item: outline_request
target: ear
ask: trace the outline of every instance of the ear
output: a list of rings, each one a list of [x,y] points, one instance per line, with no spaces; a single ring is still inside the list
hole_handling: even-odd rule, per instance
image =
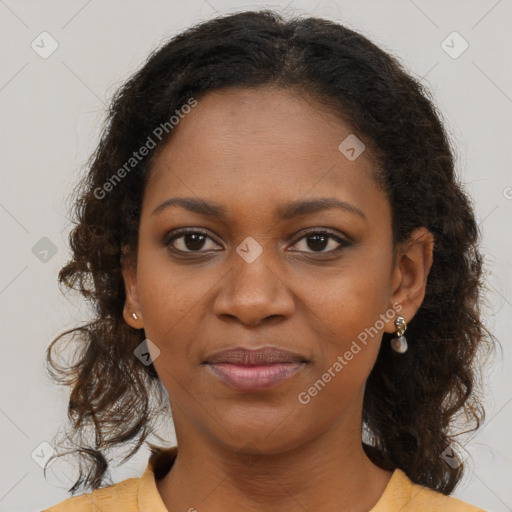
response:
[[[404,241],[397,249],[391,281],[391,294],[389,307],[404,317],[406,323],[410,322],[420,307],[424,299],[428,276],[432,265],[433,259],[434,237],[426,227],[415,228],[408,240]],[[396,331],[394,323],[396,316],[391,321],[386,323],[385,331],[391,333]]]
[[[136,329],[140,329],[143,328],[143,321],[142,314],[137,292],[136,262],[130,250],[125,246],[123,246],[121,260],[122,270],[122,274],[125,286],[125,293],[126,297],[123,312],[123,316],[126,322],[132,327]],[[139,318],[134,318],[133,313]]]

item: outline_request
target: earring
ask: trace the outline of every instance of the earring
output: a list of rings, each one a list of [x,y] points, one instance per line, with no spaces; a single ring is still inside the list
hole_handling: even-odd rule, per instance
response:
[[[396,335],[391,339],[391,346],[394,351],[401,354],[405,353],[408,349],[408,344],[406,339],[403,335],[407,327],[406,321],[403,316],[398,316],[395,321],[395,325],[397,329]]]
[[[134,313],[132,313],[132,317],[136,320],[138,319],[138,316]]]

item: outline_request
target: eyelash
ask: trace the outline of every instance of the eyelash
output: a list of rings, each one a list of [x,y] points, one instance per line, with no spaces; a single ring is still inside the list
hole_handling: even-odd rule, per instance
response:
[[[351,245],[351,243],[345,239],[341,238],[338,234],[324,228],[319,228],[302,234],[293,244],[294,246],[300,241],[314,235],[323,235],[335,241],[340,244],[338,247],[329,251],[316,251],[306,252],[306,254],[336,254],[347,247]],[[180,254],[200,254],[208,252],[206,251],[184,251],[172,247],[172,243],[176,240],[188,234],[201,234],[217,243],[208,233],[198,228],[189,227],[191,228],[183,228],[173,232],[164,237],[163,244],[164,247],[168,247],[174,252]],[[303,251],[295,251],[298,252],[305,252]]]

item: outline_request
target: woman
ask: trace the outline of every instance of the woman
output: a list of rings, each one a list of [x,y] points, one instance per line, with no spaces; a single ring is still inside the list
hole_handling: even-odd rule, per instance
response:
[[[91,323],[62,334],[47,349],[52,376],[71,387],[69,411],[81,475],[69,491],[89,491],[48,509],[52,512],[77,511],[280,510],[395,511],[477,511],[476,507],[449,496],[462,476],[464,466],[454,443],[453,420],[466,418],[465,430],[478,428],[484,413],[475,396],[474,364],[480,349],[491,348],[492,338],[479,319],[483,261],[478,249],[478,229],[470,203],[457,181],[449,140],[427,91],[391,57],[361,35],[338,24],[314,18],[287,21],[271,11],[238,13],[208,21],[181,33],[156,52],[115,96],[106,128],[76,202],[77,224],[70,237],[73,259],[60,271],[59,280],[95,304],[96,317]],[[170,448],[149,444],[152,453],[144,475],[105,487],[108,466],[107,451],[134,441],[125,461],[156,431],[157,418],[171,414],[178,446]],[[75,364],[59,365],[53,354],[58,341],[71,333],[79,344]]]

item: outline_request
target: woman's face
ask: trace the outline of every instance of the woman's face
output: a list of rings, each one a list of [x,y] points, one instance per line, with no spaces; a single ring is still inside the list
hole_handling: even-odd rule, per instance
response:
[[[393,261],[391,209],[386,195],[373,180],[368,149],[359,154],[340,144],[351,134],[351,129],[337,118],[291,92],[267,88],[222,90],[207,94],[180,121],[167,145],[156,159],[143,200],[136,272],[123,269],[128,294],[124,318],[133,326],[141,329],[161,353],[153,352],[155,369],[169,394],[177,431],[190,429],[237,451],[254,444],[260,452],[275,453],[303,444],[337,425],[359,426],[365,382],[375,361],[383,332],[393,332],[397,311],[409,320],[417,309],[409,304],[404,283],[412,286],[415,276],[404,278],[411,267]],[[271,347],[292,353],[255,361],[236,351],[226,358],[213,359],[221,350],[241,348],[249,350]],[[189,201],[170,205],[164,206],[171,198]],[[177,233],[182,228],[192,228],[193,234]],[[139,320],[132,319],[131,312],[137,312]]]

